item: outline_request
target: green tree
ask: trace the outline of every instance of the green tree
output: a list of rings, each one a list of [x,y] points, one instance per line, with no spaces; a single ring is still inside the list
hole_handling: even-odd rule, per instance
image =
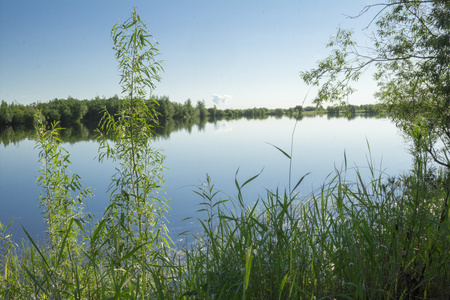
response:
[[[275,116],[282,116],[284,113],[283,109],[278,108],[274,110],[273,113]]]
[[[87,112],[88,109],[86,104],[85,101],[81,101],[73,98],[69,96],[67,100],[66,100],[70,110],[71,114],[69,120],[70,122],[75,123],[80,123],[84,116]]]
[[[194,117],[195,113],[195,109],[192,105],[192,101],[189,99],[187,100],[186,100],[183,106],[183,118],[190,118]]]
[[[12,122],[13,116],[11,111],[6,101],[2,100],[0,106],[0,124],[9,124]]]
[[[218,111],[216,105],[215,105],[211,108],[206,109],[208,110],[208,113],[210,117],[211,118],[213,119],[218,117],[217,112]]]
[[[303,107],[300,105],[298,105],[294,107],[294,110],[298,112],[298,114],[301,114],[303,110]]]
[[[156,99],[158,103],[158,104],[155,108],[163,119],[165,121],[172,118],[175,112],[174,106],[172,104],[167,96],[163,96]]]
[[[372,47],[359,47],[353,37],[353,31],[340,29],[327,45],[333,48],[331,55],[318,63],[317,67],[309,71],[301,72],[301,78],[308,84],[320,87],[315,101],[318,105],[327,101],[344,103],[349,95],[356,90],[349,85],[353,81],[357,81],[369,66],[373,65],[376,69],[374,77],[378,83],[379,89],[376,96],[386,108],[397,125],[408,134],[421,128],[422,134],[431,137],[425,140],[422,149],[428,152],[437,163],[450,168],[449,152],[450,148],[450,37],[450,2],[446,0],[390,0],[389,3],[369,5],[362,10],[360,16],[375,9],[375,16],[368,28],[375,28],[370,36]]]
[[[3,99],[0,105],[0,125],[32,125],[34,121],[34,116],[37,112],[34,106],[30,105],[27,106],[12,102],[9,106]]]
[[[206,108],[205,101],[203,100],[201,101],[197,101],[196,109],[198,110],[200,119],[202,120],[206,118],[208,114],[208,110]]]

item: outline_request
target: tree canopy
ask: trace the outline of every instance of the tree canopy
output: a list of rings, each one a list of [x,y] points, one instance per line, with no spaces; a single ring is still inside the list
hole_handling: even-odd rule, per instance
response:
[[[371,43],[370,47],[360,45],[355,41],[352,30],[340,29],[327,45],[334,50],[326,59],[319,61],[315,69],[301,72],[300,75],[306,84],[320,86],[315,101],[318,105],[328,101],[332,102],[345,103],[349,95],[356,90],[351,86],[351,81],[356,81],[372,64],[376,69],[374,76],[379,88],[374,96],[387,108],[396,124],[424,151],[428,152],[437,163],[450,168],[450,159],[448,155],[450,148],[450,67],[450,0],[391,0],[387,3],[374,4],[364,7],[358,17],[375,10],[375,15],[366,28],[372,30],[368,36]]]

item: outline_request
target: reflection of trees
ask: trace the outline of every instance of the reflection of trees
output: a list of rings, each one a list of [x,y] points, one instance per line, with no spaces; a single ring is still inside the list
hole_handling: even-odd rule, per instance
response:
[[[81,141],[85,141],[96,140],[95,126],[82,124],[74,124],[70,126],[64,127],[64,129],[60,131],[60,137],[63,142],[67,142],[72,144]],[[35,128],[32,126],[9,126],[5,127],[0,127],[0,141],[5,147],[11,143],[16,144],[16,143],[26,139],[34,139],[35,135]]]
[[[314,118],[319,117],[325,115],[323,114],[303,114],[302,113],[301,118]]]
[[[89,125],[79,124],[75,124],[72,126],[68,127],[61,131],[61,139],[65,142],[71,143],[72,144],[81,141],[86,141],[95,140],[97,136],[95,132],[96,127],[89,127]]]
[[[169,139],[171,134],[185,129],[190,134],[195,125],[198,131],[204,131],[207,123],[215,123],[223,120],[228,121],[241,119],[254,120],[264,120],[271,117],[277,119],[286,118],[299,120],[324,116],[324,114],[305,114],[301,115],[296,114],[288,116],[276,116],[260,115],[252,117],[250,116],[234,116],[202,118],[198,116],[192,118],[180,120],[175,119],[161,120],[159,126],[153,128],[158,139]],[[95,131],[98,125],[94,122],[87,122],[82,124],[74,124],[70,126],[64,127],[65,129],[61,131],[61,138],[64,142],[75,143],[81,141],[87,141],[96,140],[97,135]],[[0,127],[0,141],[5,146],[19,142],[25,139],[33,139],[36,130],[31,126],[7,126],[5,127]],[[378,117],[380,114],[372,113],[356,114],[349,115],[343,114],[326,114],[327,119],[345,118],[349,120],[353,120],[357,118],[371,118]]]
[[[205,129],[207,121],[205,118],[200,118],[200,120],[198,124],[197,123],[197,127],[198,131],[205,131]]]
[[[5,146],[8,146],[10,143],[15,144],[21,141],[26,139],[30,139],[34,136],[35,132],[34,128],[31,126],[7,126],[5,127],[0,127],[0,139],[1,143]]]
[[[368,113],[348,113],[343,112],[341,113],[330,113],[326,114],[328,120],[335,119],[345,118],[349,120],[353,120],[357,118],[363,118],[365,119],[370,118],[385,117],[383,116],[385,115],[374,112]],[[304,117],[314,117],[317,115],[306,115]]]
[[[193,125],[202,126],[207,122],[197,117],[196,118],[192,118],[181,120],[176,119],[174,120],[162,120],[159,126],[155,128],[155,132],[159,138],[165,139],[169,138],[171,133],[176,132],[182,130],[187,130],[191,134],[192,130]]]
[[[377,117],[384,117],[384,115],[382,114],[380,114],[376,112],[368,112],[370,113],[361,114],[360,117],[365,119]]]

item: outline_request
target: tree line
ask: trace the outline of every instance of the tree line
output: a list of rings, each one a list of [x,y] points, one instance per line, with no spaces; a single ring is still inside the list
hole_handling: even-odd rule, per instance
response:
[[[198,100],[195,105],[190,98],[183,103],[170,101],[168,96],[158,96],[145,101],[146,105],[156,112],[158,122],[164,124],[168,121],[174,120],[183,121],[191,119],[210,120],[225,118],[231,119],[246,118],[262,118],[272,116],[278,116],[299,117],[303,114],[319,113],[333,115],[340,114],[355,114],[360,113],[374,115],[381,111],[380,105],[376,104],[333,106],[325,108],[321,106],[297,106],[285,109],[281,108],[272,109],[266,108],[228,109],[220,109],[215,106],[207,108],[204,100]],[[78,123],[98,123],[103,116],[105,111],[112,115],[116,115],[119,111],[123,101],[116,95],[109,98],[103,98],[97,97],[90,100],[81,100],[70,97],[66,99],[54,99],[47,102],[39,102],[26,105],[15,103],[8,103],[2,99],[0,106],[0,126],[21,125],[34,125],[34,115],[41,115],[49,123],[58,121],[65,126]]]

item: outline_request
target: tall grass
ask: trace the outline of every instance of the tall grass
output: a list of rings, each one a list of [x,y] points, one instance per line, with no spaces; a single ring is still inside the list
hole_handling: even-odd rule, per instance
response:
[[[449,174],[446,170],[425,171],[421,164],[416,164],[416,168],[409,174],[395,178],[385,178],[371,166],[370,176],[364,178],[358,170],[354,170],[356,181],[349,181],[348,170],[336,171],[320,189],[304,199],[299,199],[289,190],[268,191],[252,205],[246,205],[251,199],[243,199],[243,189],[258,177],[253,177],[241,184],[236,179],[236,198],[224,197],[218,193],[209,177],[196,192],[201,200],[201,212],[199,218],[202,230],[196,234],[194,242],[179,248],[165,246],[146,250],[148,259],[142,259],[142,245],[125,248],[119,240],[127,229],[120,221],[104,225],[108,222],[105,218],[89,232],[82,220],[72,219],[64,230],[60,249],[55,252],[50,245],[41,246],[30,239],[30,243],[18,247],[4,233],[1,237],[0,298],[5,299],[209,299],[307,299],[311,298],[388,299],[447,298],[450,294],[450,273]],[[82,236],[77,246],[65,241],[74,229]],[[114,257],[111,252],[121,254]]]
[[[372,177],[366,183],[356,170],[357,182],[348,183],[340,171],[316,193],[302,201],[290,196],[289,191],[267,191],[266,197],[253,206],[246,206],[241,196],[242,185],[237,185],[238,200],[217,198],[209,178],[199,192],[208,217],[202,220],[203,234],[189,250],[185,249],[186,261],[185,288],[187,294],[196,294],[199,298],[252,299],[354,298],[371,299],[425,298],[430,297],[445,298],[450,295],[450,267],[448,205],[448,174],[441,173],[433,180],[426,179],[418,173],[396,179],[384,179],[371,168]]]

